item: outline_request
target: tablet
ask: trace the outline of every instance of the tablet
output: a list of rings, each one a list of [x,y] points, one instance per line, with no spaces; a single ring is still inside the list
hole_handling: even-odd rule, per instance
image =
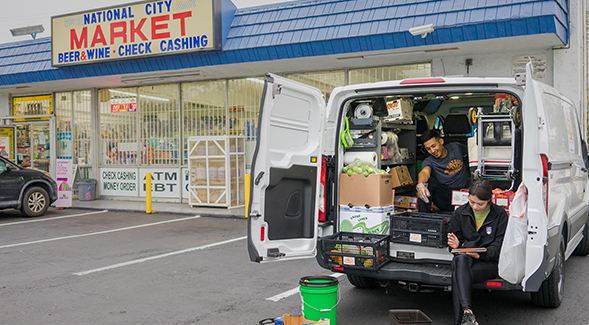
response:
[[[482,247],[478,248],[464,248],[452,249],[451,253],[475,253],[486,252],[487,250],[486,248]]]

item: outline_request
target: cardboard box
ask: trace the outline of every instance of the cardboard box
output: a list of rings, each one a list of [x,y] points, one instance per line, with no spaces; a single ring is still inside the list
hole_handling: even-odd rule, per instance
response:
[[[360,174],[354,174],[350,176],[346,174],[340,174],[339,185],[339,205],[345,205],[379,207],[392,206],[394,193],[392,189],[392,176],[388,174],[372,174],[367,177]]]
[[[329,319],[322,319],[319,321],[314,321],[308,320],[300,313],[294,313],[292,314],[285,314],[282,316],[275,319],[274,325],[301,325],[314,324],[329,325],[330,323]]]
[[[412,178],[407,167],[408,166],[402,165],[392,168],[389,172],[389,173],[392,177],[392,187],[395,188],[412,184],[413,182]]]
[[[363,233],[388,235],[390,227],[390,217],[394,212],[394,206],[380,207],[374,207],[368,208],[360,206],[349,207],[345,205],[340,205],[340,231],[345,232]]]
[[[418,207],[418,201],[417,197],[405,196],[395,196],[394,199],[394,206],[396,207],[413,209],[417,209]]]
[[[504,208],[509,215],[509,209],[510,205],[513,200],[515,193],[512,191],[508,191],[504,192],[495,192],[491,201],[495,204]]]
[[[457,206],[461,206],[469,202],[468,197],[470,196],[469,195],[468,191],[452,191],[452,205]]]
[[[387,108],[388,116],[384,117],[386,121],[411,121],[413,113],[413,106],[411,102],[405,99],[399,99],[397,100],[387,101]]]

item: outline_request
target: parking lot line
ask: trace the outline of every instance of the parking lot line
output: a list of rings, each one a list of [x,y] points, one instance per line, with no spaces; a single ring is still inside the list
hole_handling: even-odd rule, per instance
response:
[[[49,218],[38,219],[23,221],[22,221],[0,224],[0,227],[5,226],[22,224],[29,223],[47,221],[60,219],[76,217],[81,216],[97,214],[104,213],[108,212],[108,210],[102,210],[100,211],[96,211],[78,214],[62,216]]]
[[[297,288],[294,288],[274,296],[264,299],[266,300],[276,302],[282,299],[289,297],[298,293],[299,293],[299,287],[295,287]],[[339,277],[343,276],[346,274],[340,273],[333,273],[328,276]]]
[[[72,273],[75,275],[81,276],[108,270],[122,267],[136,264],[148,261],[167,257],[181,254],[196,251],[201,250],[234,242],[242,240],[247,238],[247,236],[244,236],[220,242],[190,248],[172,252],[154,256],[115,264],[108,266],[98,268],[80,272]]]
[[[97,235],[110,233],[140,228],[158,225],[168,223],[188,220],[198,218],[200,218],[200,215],[196,215],[196,216],[158,222],[146,224],[127,227],[102,231],[76,235],[60,237],[40,240],[21,243],[12,244],[4,245],[0,246],[0,249],[27,245],[50,242],[67,239],[77,238]]]

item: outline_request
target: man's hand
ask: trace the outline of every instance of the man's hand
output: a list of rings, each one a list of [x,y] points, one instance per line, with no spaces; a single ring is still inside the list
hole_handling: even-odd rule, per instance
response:
[[[427,183],[420,183],[416,185],[417,191],[417,193],[419,198],[423,200],[425,203],[429,203],[429,199],[428,199],[430,196],[431,195],[427,187]]]

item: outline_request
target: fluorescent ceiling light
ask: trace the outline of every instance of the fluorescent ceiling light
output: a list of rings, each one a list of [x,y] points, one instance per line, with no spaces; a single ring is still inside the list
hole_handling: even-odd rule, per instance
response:
[[[139,97],[142,98],[158,100],[163,101],[170,101],[170,99],[164,98],[156,97],[145,95],[140,94]],[[133,93],[121,91],[109,89],[109,92],[121,94],[135,97],[138,94],[134,93]]]
[[[121,76],[121,83],[139,83],[146,82],[169,81],[172,79],[187,80],[196,77],[204,77],[204,74],[200,71],[193,71],[189,72],[157,72],[145,74],[132,75],[128,76]]]
[[[265,82],[264,80],[253,78],[246,78],[246,80],[258,83],[264,84]]]
[[[403,55],[412,54],[422,54],[434,52],[449,51],[456,50],[460,49],[457,47],[452,47],[448,48],[433,49],[419,50],[414,50],[402,51],[383,53],[372,54],[362,55],[343,57],[338,57],[337,60],[361,59],[369,60],[387,56]]]
[[[13,37],[19,36],[30,35],[31,35],[33,39],[35,39],[37,33],[41,33],[45,30],[44,29],[43,25],[39,25],[29,26],[25,27],[10,29],[10,31]]]

